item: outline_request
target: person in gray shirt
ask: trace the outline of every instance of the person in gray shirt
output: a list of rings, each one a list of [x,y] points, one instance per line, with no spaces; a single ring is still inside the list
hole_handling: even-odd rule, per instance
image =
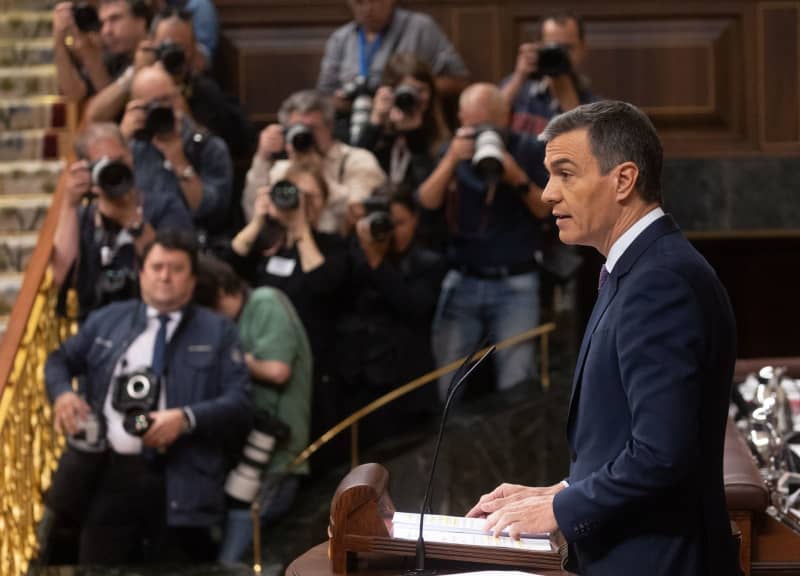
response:
[[[328,40],[322,61],[317,87],[319,91],[334,95],[343,107],[348,107],[342,87],[361,77],[373,91],[379,86],[384,67],[394,53],[411,53],[428,64],[436,77],[437,90],[442,94],[457,94],[467,85],[469,73],[462,59],[443,32],[429,15],[395,7],[395,0],[347,0],[355,19],[335,31]]]

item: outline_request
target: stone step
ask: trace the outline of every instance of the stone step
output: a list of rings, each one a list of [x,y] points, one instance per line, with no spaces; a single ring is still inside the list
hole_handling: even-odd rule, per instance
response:
[[[17,10],[26,10],[30,11],[37,10],[50,10],[61,0],[0,0],[0,10],[4,11]]]
[[[25,99],[15,98],[0,98],[0,130],[60,129],[67,127],[67,105],[59,96],[39,96]]]
[[[53,42],[50,37],[25,40],[10,40],[4,39],[0,40],[0,67],[23,66],[29,66],[47,64],[52,64],[54,60]]]
[[[38,237],[38,231],[32,232],[8,233],[0,233],[0,273],[20,273],[24,272],[36,245]]]
[[[52,11],[39,11],[17,10],[12,10],[0,12],[0,38],[7,39],[17,39],[48,38],[52,37]]]
[[[0,162],[10,162],[22,160],[55,160],[67,155],[70,149],[71,141],[71,135],[65,130],[13,130],[0,133]]]
[[[58,180],[65,166],[65,162],[60,160],[52,161],[32,161],[0,162],[0,198],[7,195],[22,196],[44,194],[51,194],[55,191]]]
[[[0,273],[0,317],[6,316],[10,315],[12,309],[21,288],[24,275],[22,273],[10,272],[8,273]]]
[[[51,64],[30,66],[24,68],[8,67],[0,68],[0,98],[26,98],[34,96],[53,95],[58,94],[55,66]]]
[[[47,194],[30,194],[28,195],[14,195],[0,196],[0,234],[11,233],[34,233],[38,231],[42,224],[50,207],[53,195]]]

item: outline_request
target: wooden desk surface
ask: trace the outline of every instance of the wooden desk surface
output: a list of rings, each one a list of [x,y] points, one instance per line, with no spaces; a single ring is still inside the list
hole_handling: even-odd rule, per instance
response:
[[[285,576],[336,576],[332,571],[330,562],[327,555],[327,541],[310,549],[291,563],[285,571]],[[396,576],[403,571],[413,567],[413,558],[391,557],[363,557],[360,554],[358,564],[357,573],[362,576]],[[430,560],[425,564],[436,568],[443,574],[449,573],[495,569],[507,570],[515,568],[499,566],[470,564],[466,563],[455,564],[451,562]],[[538,571],[534,573],[544,576],[569,576],[570,573],[562,571]]]

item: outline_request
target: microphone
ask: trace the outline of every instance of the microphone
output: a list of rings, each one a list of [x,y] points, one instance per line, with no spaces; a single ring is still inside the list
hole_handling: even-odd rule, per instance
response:
[[[425,548],[423,534],[424,515],[429,502],[433,479],[449,408],[457,392],[477,368],[495,351],[496,347],[492,345],[466,372],[456,381],[455,376],[449,388],[447,398],[445,403],[431,466],[430,473],[420,512],[419,536],[416,545],[415,568],[406,572],[407,576],[427,576],[436,574],[436,570],[425,570]],[[458,375],[475,353],[471,353],[455,374]]]

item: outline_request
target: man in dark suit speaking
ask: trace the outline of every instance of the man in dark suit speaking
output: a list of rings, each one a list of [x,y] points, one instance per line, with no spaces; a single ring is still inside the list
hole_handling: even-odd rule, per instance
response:
[[[532,487],[504,484],[482,497],[467,515],[486,517],[489,530],[518,534],[561,530],[569,545],[569,569],[585,575],[739,575],[725,501],[722,470],[725,425],[735,358],[735,323],[727,295],[711,267],[686,240],[671,217],[661,209],[662,148],[654,128],[642,111],[623,102],[606,101],[583,105],[552,120],[542,135],[547,142],[545,165],[551,176],[542,197],[552,208],[563,243],[593,246],[607,258],[600,277],[598,298],[584,335],[574,377],[567,432],[571,455],[569,479],[551,487]]]

